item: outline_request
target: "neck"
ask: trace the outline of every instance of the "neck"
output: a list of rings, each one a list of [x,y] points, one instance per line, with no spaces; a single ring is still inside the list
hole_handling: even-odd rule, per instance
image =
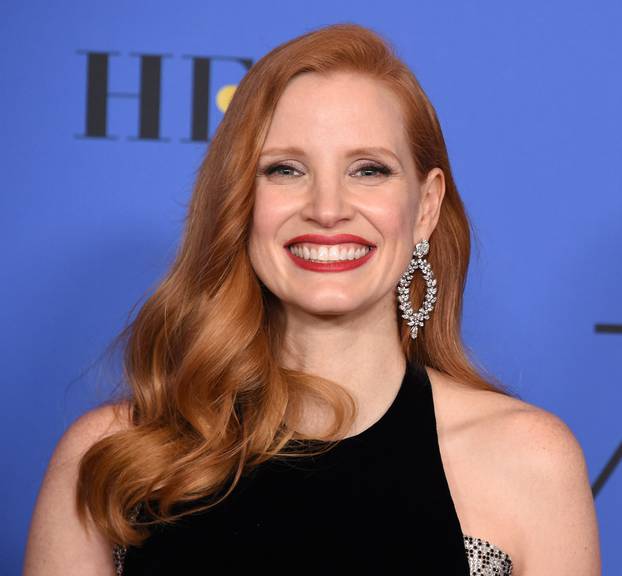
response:
[[[357,318],[344,315],[319,316],[288,308],[285,348],[282,352],[282,365],[287,368],[299,370],[337,382],[351,394],[357,403],[358,415],[348,435],[355,434],[371,425],[384,413],[397,393],[405,371],[406,359],[401,343],[397,320],[397,312],[392,303]],[[332,421],[332,411],[328,413],[316,404],[305,403],[305,421],[295,428],[309,435],[311,423],[323,430],[328,430]]]

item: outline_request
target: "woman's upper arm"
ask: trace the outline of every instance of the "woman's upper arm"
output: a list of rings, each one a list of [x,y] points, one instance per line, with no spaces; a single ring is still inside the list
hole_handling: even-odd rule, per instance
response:
[[[518,473],[516,488],[520,493],[523,504],[522,545],[521,572],[516,576],[539,576],[543,574],[571,576],[601,576],[601,565],[598,524],[587,468],[581,446],[567,425],[555,415],[542,409],[523,415],[523,421],[516,427],[521,446],[516,448],[516,454],[521,462],[517,467]]]
[[[24,576],[54,575],[112,576],[114,572],[111,547],[107,540],[89,523],[89,530],[85,530],[78,519],[76,508],[76,485],[79,459],[95,441],[115,431],[120,425],[114,406],[104,406],[88,412],[79,418],[66,430],[54,450],[41,485],[30,524],[24,562]]]

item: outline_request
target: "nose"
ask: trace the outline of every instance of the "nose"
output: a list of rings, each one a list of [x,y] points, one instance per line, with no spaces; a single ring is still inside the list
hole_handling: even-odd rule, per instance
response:
[[[332,227],[337,223],[343,219],[348,219],[352,218],[354,211],[353,206],[348,197],[348,191],[338,175],[326,175],[325,176],[316,178],[310,185],[307,193],[308,197],[301,212],[302,217],[306,220],[313,220],[325,227]]]

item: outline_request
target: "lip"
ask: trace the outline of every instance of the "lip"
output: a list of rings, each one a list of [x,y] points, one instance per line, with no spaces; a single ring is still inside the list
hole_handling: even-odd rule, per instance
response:
[[[290,239],[284,246],[286,248],[293,244],[306,242],[324,245],[331,245],[345,243],[358,243],[367,246],[376,247],[373,243],[360,236],[351,234],[339,234],[331,236],[327,236],[318,234],[304,234]]]

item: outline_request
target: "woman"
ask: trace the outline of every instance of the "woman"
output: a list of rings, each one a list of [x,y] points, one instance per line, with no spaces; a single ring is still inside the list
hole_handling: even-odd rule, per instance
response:
[[[33,516],[24,574],[131,574],[241,573],[250,567],[278,574],[350,571],[416,574],[599,575],[600,569],[597,523],[582,451],[568,427],[556,416],[525,402],[481,376],[469,360],[460,338],[460,316],[470,248],[469,223],[453,179],[437,115],[412,73],[377,34],[356,24],[339,24],[316,30],[277,47],[253,66],[239,86],[209,148],[194,189],[181,248],[170,271],[127,330],[125,366],[131,393],[78,419],[63,436],[50,463]]]

